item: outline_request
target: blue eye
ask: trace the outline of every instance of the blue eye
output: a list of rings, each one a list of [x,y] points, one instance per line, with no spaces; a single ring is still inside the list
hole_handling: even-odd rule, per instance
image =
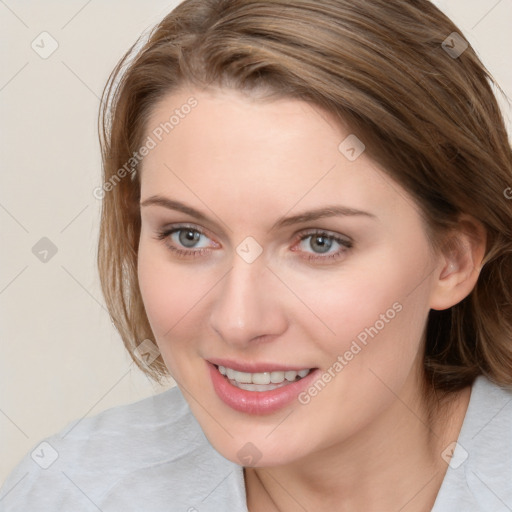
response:
[[[315,230],[298,236],[297,240],[290,250],[302,253],[300,257],[311,262],[315,262],[319,264],[331,262],[344,256],[347,251],[353,247],[352,241],[339,235],[319,230]],[[181,225],[158,231],[156,239],[163,241],[168,249],[179,257],[192,258],[208,255],[212,250],[222,247],[196,227]]]
[[[181,245],[186,248],[198,248],[205,247],[205,245],[197,245],[201,242],[201,238],[208,238],[203,234],[195,229],[187,228],[182,228],[174,230],[170,233],[170,237],[172,241]]]
[[[332,237],[325,236],[324,234],[318,234],[314,235],[308,235],[303,241],[309,239],[309,243],[305,244],[315,252],[320,253],[327,253],[332,247],[336,243]]]
[[[317,231],[300,236],[298,245],[300,251],[305,253],[305,258],[310,261],[315,260],[326,260],[339,258],[353,246],[352,242],[339,236],[321,231]]]
[[[156,239],[164,241],[167,248],[175,253],[179,256],[185,257],[190,256],[194,257],[199,256],[213,248],[220,246],[203,233],[199,229],[187,226],[176,226],[176,227],[163,230],[157,233]]]

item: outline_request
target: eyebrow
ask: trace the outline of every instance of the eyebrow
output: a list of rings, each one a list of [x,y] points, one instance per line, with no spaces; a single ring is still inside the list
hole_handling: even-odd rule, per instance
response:
[[[373,219],[377,219],[376,215],[368,212],[348,207],[338,205],[335,205],[307,211],[291,216],[282,217],[275,222],[269,231],[295,224],[308,222],[328,217],[343,216],[355,217],[359,216]],[[161,206],[165,208],[182,212],[196,218],[196,219],[205,221],[209,220],[205,214],[181,202],[157,195],[153,195],[140,203],[142,207],[153,205]]]
[[[371,213],[353,208],[338,205],[334,205],[299,213],[295,215],[281,218],[272,226],[271,230],[288,226],[294,224],[309,222],[328,217],[343,216],[355,217],[359,216],[368,218],[377,219],[376,215]]]
[[[182,212],[198,219],[199,220],[208,220],[207,216],[201,212],[178,201],[163,197],[164,196],[153,195],[140,203],[140,207],[155,205]]]

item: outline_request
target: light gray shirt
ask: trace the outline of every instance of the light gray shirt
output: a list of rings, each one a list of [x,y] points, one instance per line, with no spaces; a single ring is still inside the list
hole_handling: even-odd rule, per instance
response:
[[[114,407],[95,416],[70,423],[65,429],[34,446],[11,473],[0,491],[0,511],[11,512],[67,511],[74,512],[223,512],[247,512],[246,498],[242,467],[224,458],[211,447],[178,388],[172,388],[164,392],[129,405]],[[500,388],[481,376],[474,383],[468,408],[457,443],[441,454],[449,465],[434,506],[433,512],[512,512],[512,390]]]

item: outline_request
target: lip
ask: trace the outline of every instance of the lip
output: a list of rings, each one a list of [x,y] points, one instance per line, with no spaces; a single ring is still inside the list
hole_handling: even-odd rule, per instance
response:
[[[206,361],[214,389],[219,398],[228,406],[237,411],[248,414],[257,415],[261,415],[270,414],[285,407],[295,400],[301,392],[317,379],[320,370],[317,368],[313,370],[305,377],[289,384],[273,390],[260,392],[243,390],[232,385],[227,378],[220,373],[215,365],[208,361]],[[270,367],[278,368],[276,365],[269,365],[265,367],[268,371]],[[252,365],[252,367],[257,366],[261,369],[261,365]],[[247,369],[247,365],[243,366],[237,365]],[[226,363],[229,368],[233,367]],[[281,371],[277,369],[275,371]]]
[[[242,362],[226,359],[220,359],[215,358],[206,360],[216,366],[223,366],[240,372],[255,373],[259,373],[277,371],[297,371],[311,368],[308,366],[292,366],[280,365],[275,363],[247,362]]]

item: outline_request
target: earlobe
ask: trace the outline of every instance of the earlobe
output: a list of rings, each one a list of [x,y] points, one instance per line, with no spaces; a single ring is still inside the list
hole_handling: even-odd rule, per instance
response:
[[[451,233],[441,252],[438,266],[436,270],[431,297],[430,309],[441,310],[448,309],[461,301],[468,296],[476,285],[481,269],[486,247],[486,232],[484,226],[474,218],[464,214],[460,219],[458,230]]]

